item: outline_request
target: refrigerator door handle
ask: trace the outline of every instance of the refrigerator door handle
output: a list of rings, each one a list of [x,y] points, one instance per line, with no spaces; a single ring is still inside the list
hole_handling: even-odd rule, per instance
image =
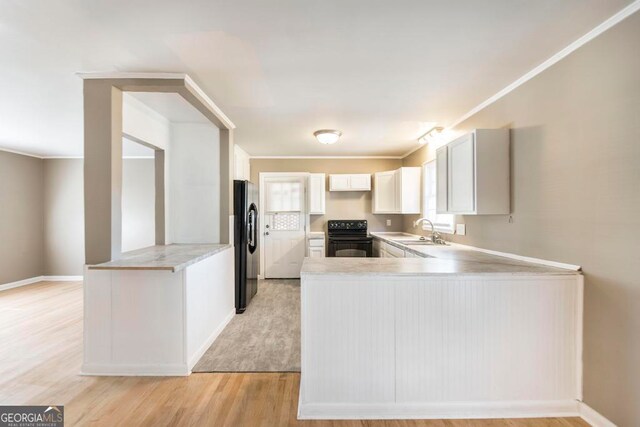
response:
[[[248,230],[248,248],[250,253],[254,253],[257,247],[257,209],[254,203],[249,207],[248,218],[248,226],[247,224]]]

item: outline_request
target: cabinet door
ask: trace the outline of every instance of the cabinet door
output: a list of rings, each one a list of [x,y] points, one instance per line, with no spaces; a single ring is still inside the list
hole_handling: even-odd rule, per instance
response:
[[[398,210],[396,205],[398,196],[397,193],[398,188],[397,177],[397,171],[388,171],[384,172],[379,172],[375,174],[374,203],[374,213],[394,213]]]
[[[310,247],[308,248],[309,252],[309,257],[313,258],[315,257],[317,258],[326,256],[324,254],[324,248],[322,247]]]
[[[473,134],[468,134],[454,141],[448,145],[448,211],[452,213],[471,213],[475,211],[475,190],[474,143]]]
[[[350,191],[350,182],[349,175],[343,175],[330,175],[330,191]]]
[[[386,251],[389,257],[400,258],[404,258],[405,256],[405,251],[392,245],[387,244],[386,247]]]
[[[398,170],[398,199],[397,204],[399,213],[406,214],[421,214],[421,167],[403,167]]]
[[[350,177],[350,190],[356,190],[369,191],[371,188],[371,176],[368,174],[351,174]]]
[[[314,173],[309,175],[309,213],[312,214],[320,214],[320,215],[325,213],[325,174],[321,173]]]
[[[447,154],[448,150],[447,146],[443,146],[436,151],[436,209],[437,213],[448,213],[448,208],[447,199],[448,197],[447,190],[448,172],[447,174],[448,167]]]

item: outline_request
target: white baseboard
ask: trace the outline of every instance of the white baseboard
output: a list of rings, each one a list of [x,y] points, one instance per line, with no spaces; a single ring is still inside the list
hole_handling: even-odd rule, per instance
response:
[[[82,281],[84,276],[80,275],[78,276],[42,276],[42,280],[45,281]]]
[[[594,427],[616,427],[616,425],[612,422],[596,411],[584,402],[580,402],[580,415],[583,420],[587,422]]]
[[[81,368],[81,375],[88,376],[188,376],[190,373],[188,366],[185,364],[83,364]]]
[[[0,291],[7,290],[40,282],[45,281],[82,281],[84,276],[37,276],[30,278],[21,280],[0,285]]]
[[[43,276],[36,276],[38,277],[34,277],[17,281],[4,284],[0,285],[0,291],[11,289],[32,284],[39,282],[43,280]]]
[[[442,419],[476,419],[499,418],[532,418],[555,417],[574,417],[579,415],[579,402],[575,400],[561,400],[557,401],[510,401],[488,402],[453,402],[431,403],[399,403],[377,404],[307,404],[303,403],[299,405],[298,419]]]
[[[188,364],[189,372],[191,372],[191,370],[204,354],[213,343],[235,315],[236,314],[235,307],[234,307],[224,320],[213,332],[210,336],[198,350],[194,354],[190,359]]]

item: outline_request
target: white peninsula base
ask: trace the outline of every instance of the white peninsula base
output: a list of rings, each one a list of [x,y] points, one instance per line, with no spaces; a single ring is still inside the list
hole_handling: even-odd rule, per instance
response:
[[[512,271],[477,274],[446,272],[449,265],[434,259],[352,259],[352,267],[344,257],[341,265],[331,259],[321,260],[307,258],[303,267],[302,282],[302,361],[299,419],[374,419],[481,418],[576,416],[581,395],[582,313],[583,276],[575,272],[564,274],[558,268],[532,273]],[[473,270],[473,264],[454,266]]]
[[[84,361],[81,373],[88,375],[131,375],[176,376],[189,375],[192,368],[235,314],[234,278],[233,267],[234,263],[233,248],[228,245],[172,245],[173,252],[157,255],[158,248],[148,261],[144,256],[144,249],[123,260],[89,267],[85,271],[84,300]]]

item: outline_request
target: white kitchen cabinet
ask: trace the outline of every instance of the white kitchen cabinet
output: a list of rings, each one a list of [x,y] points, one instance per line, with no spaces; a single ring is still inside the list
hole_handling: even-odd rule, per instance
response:
[[[237,145],[234,145],[234,179],[239,180],[250,180],[250,155]]]
[[[323,173],[313,173],[309,174],[308,187],[309,215],[321,215],[325,214],[325,193],[326,185],[325,187],[326,175]]]
[[[310,247],[309,250],[309,257],[325,257],[325,253],[324,248],[318,247]]]
[[[404,250],[397,247],[389,244],[385,244],[385,250],[388,255],[388,257],[399,258],[404,258],[405,256],[405,252]]]
[[[375,173],[374,178],[373,213],[419,214],[421,210],[420,207],[420,182],[421,172],[419,167],[403,167],[393,171],[387,171]]]
[[[479,129],[460,137],[436,151],[437,183],[437,200],[436,205],[438,213],[477,215],[478,214],[508,214],[510,210],[510,198],[509,129]]]
[[[330,191],[371,191],[371,174],[330,174]]]
[[[374,178],[373,211],[373,213],[394,213],[398,211],[397,201],[398,197],[397,192],[398,188],[397,170],[395,171],[388,171],[375,173]]]
[[[448,208],[450,212],[461,213],[474,211],[475,205],[475,193],[474,189],[475,185],[474,144],[473,134],[468,134],[448,144],[448,168],[447,172],[448,178]]]
[[[374,240],[374,256],[382,258],[398,258],[411,257],[414,255],[409,252],[387,243],[382,241]]]
[[[308,234],[307,241],[307,257],[325,257],[325,242],[324,233],[320,232],[312,232]]]
[[[439,213],[447,212],[448,208],[447,191],[447,180],[448,182],[447,173],[448,168],[447,165],[447,155],[448,151],[447,146],[442,146],[436,152],[436,211]]]

